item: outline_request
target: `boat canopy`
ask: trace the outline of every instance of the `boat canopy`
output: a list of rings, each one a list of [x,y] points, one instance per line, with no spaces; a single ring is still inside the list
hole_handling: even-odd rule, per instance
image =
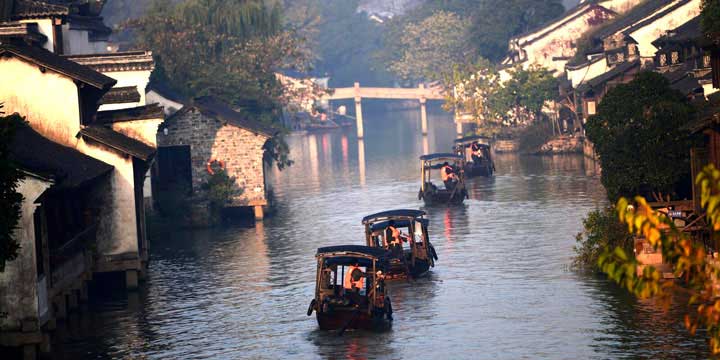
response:
[[[450,153],[436,153],[434,154],[428,154],[420,156],[420,160],[426,161],[447,160],[457,160],[462,161],[463,159],[464,158],[456,154]]]
[[[381,221],[386,221],[395,218],[399,218],[407,220],[414,219],[426,215],[426,211],[411,209],[398,209],[396,210],[389,210],[366,216],[362,220],[362,224],[373,223]]]
[[[474,136],[469,136],[454,140],[455,145],[456,144],[463,144],[470,143],[478,141],[484,141],[488,142],[491,140],[488,137],[479,135],[472,135]],[[480,144],[483,145],[488,145],[486,144]]]
[[[377,260],[376,265],[381,268],[385,268],[391,255],[389,251],[383,248],[373,247],[358,245],[343,245],[339,246],[322,247],[317,250],[317,256],[325,258],[324,261],[326,265],[352,265],[356,263],[367,268],[372,266],[373,259]]]
[[[372,224],[371,229],[373,231],[382,230],[388,227],[389,223],[389,219],[388,221],[377,222]],[[411,223],[411,220],[407,220],[403,219],[404,220],[394,220],[396,227],[409,227]],[[429,224],[429,220],[422,218],[418,218],[413,221],[417,221],[426,226]]]

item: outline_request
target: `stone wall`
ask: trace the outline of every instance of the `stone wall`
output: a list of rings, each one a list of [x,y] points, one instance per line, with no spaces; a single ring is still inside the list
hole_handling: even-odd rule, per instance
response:
[[[207,170],[207,163],[211,160],[216,160],[224,162],[228,176],[235,177],[237,186],[243,189],[243,193],[233,200],[233,206],[248,206],[267,205],[263,163],[263,146],[270,137],[258,134],[236,126],[224,123],[218,119],[206,116],[195,109],[190,109],[186,112],[178,114],[166,123],[169,135],[165,135],[162,131],[158,133],[158,143],[159,147],[168,146],[190,145],[191,150],[192,172],[192,185],[194,196],[203,197],[203,185],[207,183],[210,176]]]
[[[493,150],[498,153],[511,153],[519,151],[519,143],[515,140],[496,140],[493,144]]]
[[[583,142],[581,137],[575,136],[559,136],[552,139],[541,146],[538,153],[543,154],[559,154],[578,153],[582,153],[583,149]]]

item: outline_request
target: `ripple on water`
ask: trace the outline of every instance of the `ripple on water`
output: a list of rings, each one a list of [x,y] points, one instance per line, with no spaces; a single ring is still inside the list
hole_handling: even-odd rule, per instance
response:
[[[522,359],[699,358],[707,356],[703,337],[691,338],[677,323],[683,309],[675,308],[670,316],[664,315],[654,303],[638,302],[604,280],[568,272],[575,232],[579,232],[583,215],[604,204],[604,192],[597,177],[587,176],[583,157],[533,157],[497,155],[497,176],[469,180],[470,198],[462,207],[424,207],[417,199],[419,165],[416,159],[425,145],[419,136],[400,140],[381,126],[416,129],[416,113],[400,112],[374,118],[368,115],[366,139],[362,147],[351,135],[340,132],[289,137],[296,165],[281,173],[274,171],[274,190],[279,204],[276,215],[255,226],[180,232],[151,240],[152,252],[148,283],[137,295],[99,302],[58,340],[55,358],[240,359],[312,358],[347,359],[382,358]],[[396,318],[392,330],[379,333],[356,331],[341,337],[317,330],[315,319],[304,315],[314,290],[315,270],[314,255],[318,246],[364,242],[361,216],[391,208],[421,208],[429,213],[431,239],[441,258],[429,276],[410,282],[393,283],[390,288]],[[453,137],[453,123],[441,116],[433,116],[427,146],[430,151],[447,151]]]

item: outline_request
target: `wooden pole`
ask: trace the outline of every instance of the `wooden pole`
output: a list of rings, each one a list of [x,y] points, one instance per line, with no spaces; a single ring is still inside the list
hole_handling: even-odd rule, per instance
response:
[[[426,110],[426,99],[423,93],[424,88],[424,84],[421,83],[419,86],[420,91],[420,95],[421,117],[421,125],[422,135],[427,135],[428,131],[427,113]]]
[[[363,139],[364,135],[363,123],[362,110],[360,91],[360,87],[359,82],[354,82],[355,96],[355,109],[356,117],[357,135],[358,139]]]

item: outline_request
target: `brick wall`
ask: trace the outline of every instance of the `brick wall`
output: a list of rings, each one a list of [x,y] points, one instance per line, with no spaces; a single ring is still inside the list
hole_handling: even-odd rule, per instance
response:
[[[169,132],[166,136],[162,131],[158,133],[158,143],[159,147],[168,146],[189,145],[191,149],[192,173],[192,183],[194,195],[203,197],[203,184],[207,183],[209,176],[206,167],[207,162],[212,159],[224,161],[229,176],[236,178],[236,184],[245,191],[233,200],[233,206],[266,205],[263,163],[263,146],[268,139],[267,135],[260,135],[236,126],[227,124],[213,117],[205,116],[194,108],[184,113],[178,114],[165,124]]]

